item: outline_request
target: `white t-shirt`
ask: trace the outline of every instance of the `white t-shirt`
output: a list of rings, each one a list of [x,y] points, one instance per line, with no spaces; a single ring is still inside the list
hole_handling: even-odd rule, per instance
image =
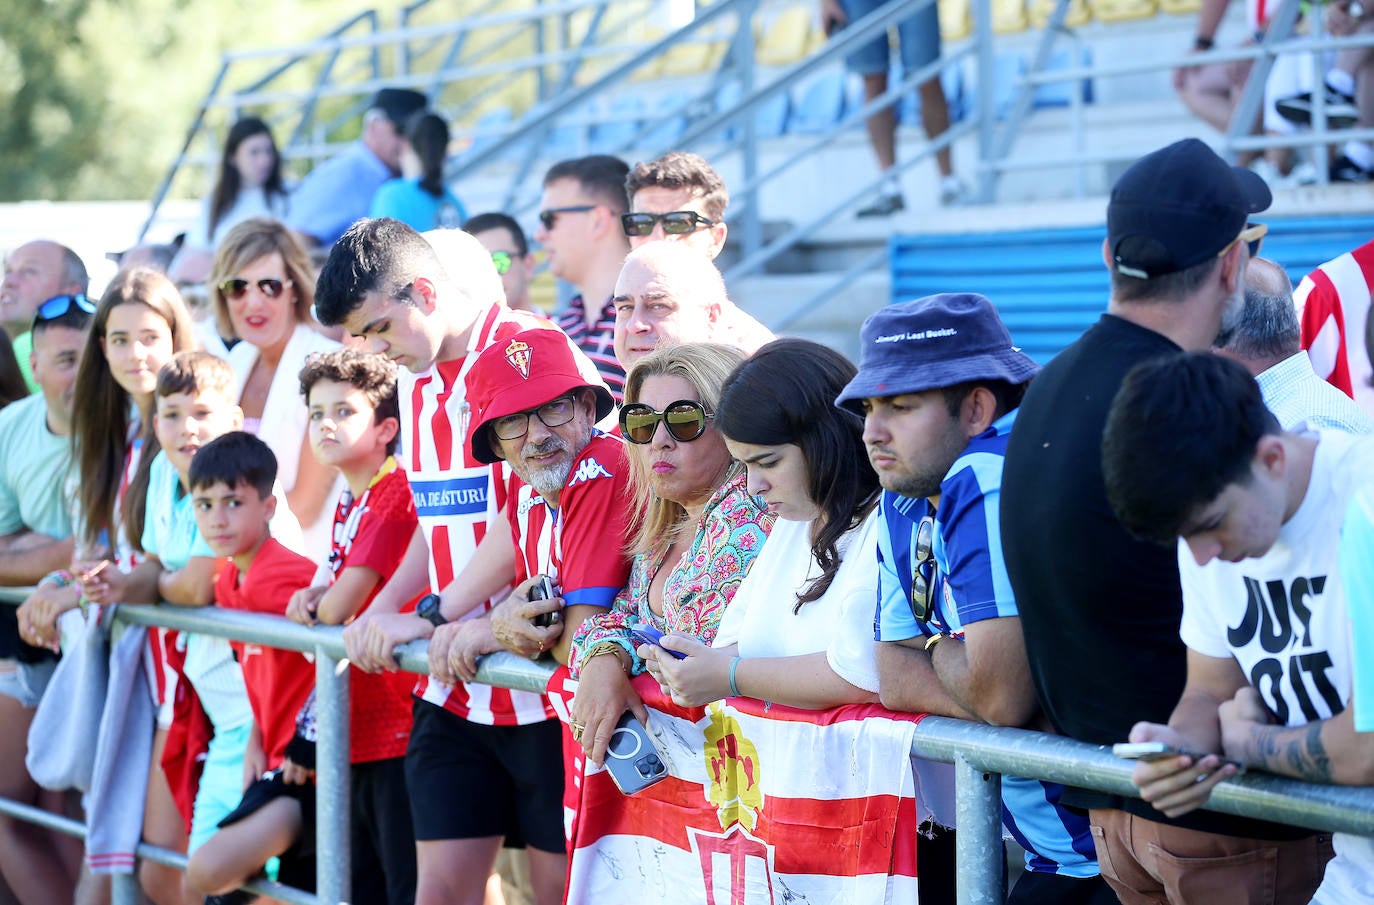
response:
[[[879,687],[873,627],[878,578],[872,560],[878,520],[876,508],[861,524],[844,535],[838,544],[842,562],[828,590],[818,599],[807,603],[795,614],[796,592],[821,571],[811,552],[810,522],[779,520],[725,612],[713,645],[719,648],[738,643],[740,657],[784,657],[826,652],[831,670],[855,686],[876,693]]]
[[[1308,489],[1297,511],[1283,526],[1269,554],[1235,563],[1215,561],[1199,568],[1184,542],[1178,548],[1184,607],[1180,635],[1189,648],[1211,657],[1233,657],[1281,723],[1296,727],[1341,713],[1351,696],[1350,630],[1345,597],[1337,566],[1341,528],[1350,499],[1363,481],[1374,475],[1374,440],[1332,431],[1316,433],[1318,441]],[[1374,840],[1339,833],[1333,839],[1337,853],[1313,902],[1340,903],[1374,900]]]

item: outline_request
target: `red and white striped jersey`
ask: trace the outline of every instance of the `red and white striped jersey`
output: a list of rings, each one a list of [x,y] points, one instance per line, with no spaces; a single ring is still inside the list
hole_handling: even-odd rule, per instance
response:
[[[398,383],[401,418],[400,458],[408,472],[417,515],[430,550],[430,587],[436,594],[464,569],[488,529],[507,530],[498,517],[505,502],[507,466],[482,464],[468,456],[463,445],[470,411],[465,397],[464,374],[485,347],[531,328],[552,328],[546,319],[495,304],[476,321],[463,358],[438,363],[421,375],[402,369]],[[541,695],[476,684],[445,685],[431,676],[419,679],[415,694],[472,722],[490,725],[520,725],[547,719],[547,706]],[[468,617],[480,616],[489,607],[472,610]]]
[[[1371,367],[1365,341],[1366,325],[1374,291],[1374,240],[1320,266],[1305,277],[1293,293],[1301,324],[1302,342],[1318,375],[1350,396],[1369,414],[1374,415],[1374,388],[1370,385]]]
[[[513,474],[508,481],[508,497],[511,502],[508,517],[516,547],[516,582],[537,574],[549,575],[566,606],[585,604],[608,609],[629,578],[630,556],[625,552],[630,508],[629,469],[623,439],[597,432],[575,460],[556,509]]]

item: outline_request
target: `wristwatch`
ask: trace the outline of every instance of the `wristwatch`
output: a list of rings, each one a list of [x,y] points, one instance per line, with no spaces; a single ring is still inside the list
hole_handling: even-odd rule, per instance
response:
[[[437,627],[447,622],[441,612],[440,606],[441,602],[439,595],[431,593],[421,598],[417,605],[415,612],[419,616]]]

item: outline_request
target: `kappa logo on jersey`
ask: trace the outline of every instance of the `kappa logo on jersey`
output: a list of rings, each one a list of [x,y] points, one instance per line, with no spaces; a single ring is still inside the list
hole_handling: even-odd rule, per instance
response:
[[[517,508],[518,516],[523,517],[529,513],[535,507],[541,505],[546,505],[546,501],[540,495],[536,494],[526,499],[521,501]]]
[[[521,374],[522,378],[528,379],[532,353],[531,349],[524,341],[514,340],[506,347],[505,356],[509,364]]]
[[[570,487],[579,483],[603,477],[612,478],[612,474],[594,458],[587,458],[580,463],[576,472],[566,485]]]

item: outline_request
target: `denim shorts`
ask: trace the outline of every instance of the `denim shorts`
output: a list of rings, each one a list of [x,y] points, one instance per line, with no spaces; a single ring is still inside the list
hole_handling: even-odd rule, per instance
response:
[[[941,37],[936,3],[931,3],[909,18],[897,23],[900,52],[904,74],[909,74],[936,60],[941,54]],[[864,44],[846,58],[846,67],[852,72],[862,75],[883,74],[889,72],[889,40],[886,34]],[[884,0],[839,0],[852,24],[885,4]]]

